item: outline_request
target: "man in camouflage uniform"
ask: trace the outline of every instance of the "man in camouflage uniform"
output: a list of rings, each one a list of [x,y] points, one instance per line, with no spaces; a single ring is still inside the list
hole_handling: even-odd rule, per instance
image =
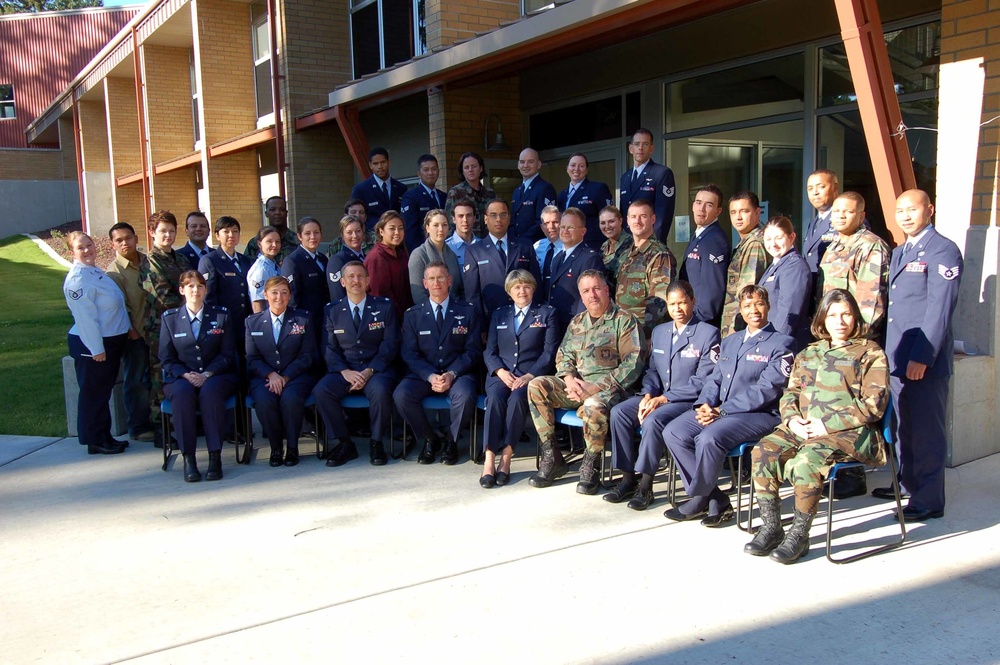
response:
[[[725,303],[723,309],[720,331],[723,339],[731,333],[746,327],[740,316],[740,306],[737,296],[745,286],[757,284],[769,265],[770,258],[763,244],[763,230],[760,225],[760,204],[756,194],[749,191],[741,191],[731,196],[729,204],[730,217],[733,227],[740,235],[740,241],[733,252],[727,273],[727,282]]]
[[[666,308],[667,288],[676,275],[676,259],[665,245],[652,237],[656,220],[652,204],[645,199],[638,199],[631,204],[628,210],[628,222],[633,238],[633,246],[618,266],[616,277],[616,304],[634,316],[642,323],[645,339],[650,339],[653,328],[668,319]]]
[[[881,337],[886,312],[887,290],[891,253],[887,245],[883,240],[863,226],[865,215],[865,202],[862,196],[855,192],[844,192],[834,201],[831,211],[831,223],[838,235],[828,247],[819,265],[820,287],[816,290],[820,297],[835,289],[843,289],[851,293],[859,305],[862,317],[869,327],[868,337],[877,340]]]
[[[595,462],[603,452],[609,428],[610,409],[623,399],[633,384],[640,378],[643,368],[641,357],[645,342],[641,326],[635,317],[611,303],[607,280],[602,270],[588,268],[579,275],[577,283],[586,310],[573,318],[556,356],[556,376],[535,377],[528,385],[528,397],[531,416],[539,438],[542,454],[538,473],[528,481],[533,487],[546,487],[567,472],[567,464],[554,444],[554,408],[574,408],[583,422],[586,451],[580,469],[579,493],[596,494],[599,482]]]
[[[175,216],[171,212],[162,210],[149,216],[147,227],[153,239],[146,261],[141,267],[139,277],[146,295],[148,316],[146,320],[143,333],[149,346],[150,360],[149,368],[150,382],[150,419],[154,426],[154,446],[163,447],[162,435],[160,405],[163,398],[161,362],[159,356],[160,320],[164,311],[181,306],[184,302],[179,290],[179,278],[183,272],[194,269],[183,255],[176,252],[171,246],[176,238],[177,224]]]
[[[264,214],[268,225],[273,226],[281,236],[281,249],[275,262],[280,267],[282,261],[300,245],[296,232],[288,227],[288,213],[286,200],[279,196],[272,196],[266,200]],[[252,237],[247,244],[243,254],[254,262],[260,253],[259,245],[256,237]],[[192,269],[196,269],[195,265]]]

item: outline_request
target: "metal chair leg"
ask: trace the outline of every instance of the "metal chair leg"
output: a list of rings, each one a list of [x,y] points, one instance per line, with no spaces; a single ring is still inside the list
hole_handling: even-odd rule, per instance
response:
[[[168,466],[173,452],[170,443],[170,415],[161,413],[161,423],[163,443],[163,461],[161,469],[164,471],[168,471]]]
[[[833,556],[832,543],[833,506],[836,476],[830,477],[829,495],[827,509],[826,558],[834,564],[844,564],[866,558],[876,554],[898,548],[905,542],[906,534],[906,529],[901,497],[897,475],[895,461],[890,451],[888,455],[893,488],[897,509],[897,519],[900,526],[900,537],[898,541],[894,541],[882,546],[872,548],[860,553],[838,559]]]

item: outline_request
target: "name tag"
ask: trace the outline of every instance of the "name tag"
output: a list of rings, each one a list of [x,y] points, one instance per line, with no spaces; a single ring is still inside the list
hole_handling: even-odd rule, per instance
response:
[[[747,354],[746,361],[767,363],[769,360],[769,356],[758,354]]]
[[[432,332],[428,330],[426,331],[419,331],[419,335],[423,336],[424,335],[430,335],[431,333]]]
[[[342,329],[337,329],[333,331],[335,335],[336,334],[344,334],[346,330]]]
[[[176,338],[186,337],[187,335],[186,331],[181,333],[175,333],[174,336]]]
[[[495,328],[498,330],[504,330],[508,329],[509,326],[505,324],[506,325],[499,325]]]
[[[307,277],[314,277],[318,276],[319,273],[311,273],[307,274]]]
[[[701,354],[700,349],[693,347],[687,347],[681,350],[680,355],[683,358],[699,358]]]
[[[227,277],[235,277],[236,275],[236,273],[232,272],[226,272],[225,275]]]
[[[657,354],[665,354],[665,350],[659,349],[654,348],[653,350],[652,348],[652,353]]]
[[[927,269],[927,264],[924,262],[912,262],[906,264],[905,269],[906,272],[926,273]]]
[[[251,331],[251,336],[255,337],[258,336],[263,336],[264,334],[264,332],[260,331]]]
[[[487,264],[490,262],[489,259],[485,259],[487,260],[481,260],[477,261],[477,265],[482,265]]]

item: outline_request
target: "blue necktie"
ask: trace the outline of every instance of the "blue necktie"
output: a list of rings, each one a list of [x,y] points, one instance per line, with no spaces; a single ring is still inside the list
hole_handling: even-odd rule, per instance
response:
[[[275,343],[277,343],[279,337],[282,324],[281,318],[274,318],[273,327],[273,335]]]
[[[193,337],[197,339],[199,335],[200,331],[200,327],[201,321],[199,317],[192,318],[191,324]]]

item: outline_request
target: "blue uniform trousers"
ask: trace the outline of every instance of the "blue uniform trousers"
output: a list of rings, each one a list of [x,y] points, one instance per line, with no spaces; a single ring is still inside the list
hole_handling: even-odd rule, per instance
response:
[[[694,408],[691,402],[668,403],[661,406],[648,415],[642,424],[641,442],[637,452],[634,442],[634,431],[639,427],[638,410],[642,397],[636,396],[618,404],[611,410],[610,425],[613,447],[612,461],[613,467],[626,472],[637,472],[655,475],[659,467],[659,461],[666,447],[663,441],[662,433],[665,426],[675,418]]]
[[[321,415],[327,430],[334,439],[348,438],[349,432],[344,410],[340,403],[342,399],[350,393],[350,385],[339,372],[332,372],[323,377],[313,390],[317,408]],[[392,392],[395,382],[394,376],[385,374],[375,374],[366,383],[360,392],[369,400],[371,439],[375,441],[381,441],[393,409]]]
[[[197,388],[183,378],[164,385],[164,394],[171,402],[173,414],[172,422],[182,454],[194,454],[196,449],[197,432],[196,411],[200,410],[203,425],[207,451],[220,451],[228,424],[224,402],[235,393],[237,388],[237,375],[228,373],[215,375],[206,380],[201,388]]]
[[[270,392],[263,380],[257,379],[251,383],[250,392],[264,435],[269,441],[272,452],[282,452],[282,438],[287,442],[288,449],[297,449],[299,435],[304,415],[304,404],[310,394],[314,381],[310,374],[306,373],[297,376],[286,383],[280,396]]]
[[[894,441],[899,462],[899,482],[910,495],[909,506],[923,510],[943,510],[945,505],[945,465],[947,450],[947,442],[945,429],[947,397],[950,377],[925,375],[923,379],[914,381],[894,376],[889,377],[892,406],[895,417]]]
[[[691,497],[708,497],[717,487],[718,479],[727,455],[732,448],[744,442],[758,440],[765,435],[771,433],[780,422],[779,416],[768,413],[743,413],[724,416],[705,427],[698,423],[693,410],[676,418],[663,429],[663,439],[672,456],[679,471],[687,494]]]
[[[497,376],[492,376],[487,379],[486,390],[483,449],[492,451],[498,454],[507,446],[515,448],[525,427],[529,414],[527,395],[527,384],[512,392]]]
[[[113,438],[111,432],[111,416],[109,402],[119,372],[122,352],[127,338],[127,334],[103,338],[106,356],[103,362],[94,361],[90,351],[77,334],[68,334],[67,339],[69,351],[74,360],[76,375],[79,388],[77,423],[78,438],[81,445],[94,445],[103,446],[109,440]]]
[[[393,394],[393,400],[401,416],[411,428],[418,441],[424,439],[431,428],[421,402],[425,397],[442,395],[433,391],[429,382],[409,375],[401,381]],[[470,375],[462,375],[454,381],[447,395],[450,400],[450,429],[453,442],[457,441],[462,430],[469,422],[474,412],[476,399],[476,379]]]
[[[150,420],[150,407],[149,392],[150,388],[149,371],[149,350],[145,340],[140,339],[126,339],[122,356],[124,403],[127,416],[129,433],[133,437],[143,432],[151,430],[153,426]]]

